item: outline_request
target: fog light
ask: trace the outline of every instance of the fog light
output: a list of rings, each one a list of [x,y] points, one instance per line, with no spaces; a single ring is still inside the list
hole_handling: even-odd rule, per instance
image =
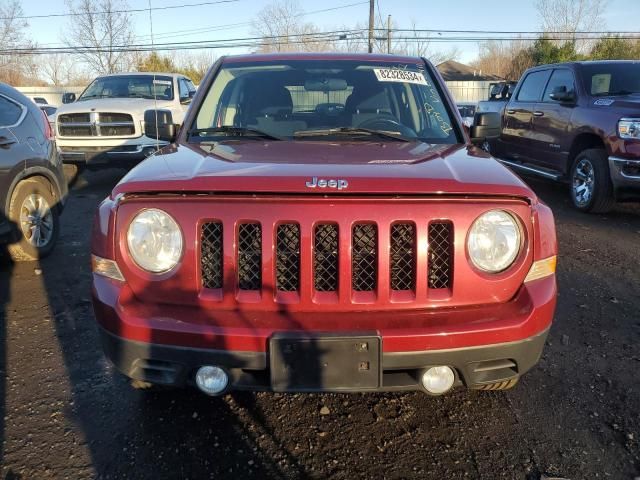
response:
[[[437,366],[427,369],[422,376],[422,384],[425,389],[428,392],[432,394],[441,394],[446,392],[452,388],[455,380],[455,375],[452,369],[447,366]]]
[[[222,368],[214,366],[203,366],[198,369],[195,377],[196,383],[199,389],[203,392],[209,395],[218,395],[226,389],[229,381],[227,373]]]

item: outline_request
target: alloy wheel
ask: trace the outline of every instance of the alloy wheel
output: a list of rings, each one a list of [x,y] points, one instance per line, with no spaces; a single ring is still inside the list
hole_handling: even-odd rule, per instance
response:
[[[30,193],[24,200],[20,209],[20,227],[24,237],[29,243],[37,248],[45,247],[51,240],[53,236],[54,225],[54,221],[50,206],[46,200],[42,195],[35,193]]]
[[[578,162],[575,168],[572,181],[572,190],[575,202],[579,206],[585,206],[589,204],[593,196],[595,184],[595,172],[592,162],[585,158]]]

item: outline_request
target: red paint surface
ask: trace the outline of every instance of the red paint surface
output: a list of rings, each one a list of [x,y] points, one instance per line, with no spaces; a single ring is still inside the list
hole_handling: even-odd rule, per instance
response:
[[[547,328],[553,317],[556,295],[555,276],[522,284],[534,260],[557,254],[553,214],[518,177],[484,153],[468,145],[428,145],[417,142],[232,141],[195,145],[186,144],[183,130],[179,142],[130,171],[98,209],[94,223],[92,253],[116,260],[127,282],[120,284],[94,274],[94,307],[99,324],[117,336],[145,342],[242,351],[265,351],[269,336],[278,331],[330,332],[377,331],[383,338],[384,352],[453,348],[507,342],[527,338]],[[378,283],[374,292],[352,292],[349,235],[340,235],[340,281],[337,293],[313,291],[311,235],[316,222],[336,222],[341,232],[349,232],[356,222],[376,223],[378,230]],[[154,276],[139,269],[128,256],[125,236],[129,222],[138,211],[150,207],[161,208],[172,214],[183,230],[185,250],[179,266],[169,274]],[[523,234],[521,254],[509,270],[494,276],[479,272],[470,265],[465,246],[470,224],[482,213],[495,208],[509,210],[519,221]],[[414,222],[418,237],[416,287],[412,292],[392,292],[389,286],[389,228],[395,222]],[[262,290],[251,292],[237,290],[235,266],[235,231],[239,222],[261,222],[263,235]],[[280,222],[297,222],[301,233],[301,286],[299,292],[275,292],[274,264],[275,228]],[[446,220],[454,226],[454,271],[451,289],[431,290],[427,288],[427,233],[429,221]],[[202,289],[199,269],[200,229],[203,221],[223,221],[224,288],[217,290]],[[349,188],[342,191],[309,189],[304,184],[313,177],[348,180]],[[396,57],[366,57],[373,60],[398,61]],[[215,73],[215,66],[203,82],[204,89]],[[355,58],[349,53],[338,58]],[[271,57],[251,56],[252,60]]]

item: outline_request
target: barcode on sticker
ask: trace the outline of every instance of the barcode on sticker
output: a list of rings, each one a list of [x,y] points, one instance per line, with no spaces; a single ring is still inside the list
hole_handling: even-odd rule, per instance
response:
[[[385,82],[415,83],[416,84],[427,85],[426,79],[422,73],[408,70],[394,69],[386,69],[376,68],[373,69],[378,81]]]

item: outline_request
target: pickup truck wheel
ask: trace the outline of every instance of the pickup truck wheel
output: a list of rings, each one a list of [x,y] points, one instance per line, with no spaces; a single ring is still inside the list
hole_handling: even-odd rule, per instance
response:
[[[613,194],[613,187],[610,179],[606,151],[599,149],[589,149],[580,153],[577,157],[571,171],[571,197],[575,207],[584,212],[601,213],[605,213],[613,208],[615,201]]]
[[[10,220],[15,223],[15,233],[14,238],[16,242],[8,245],[8,251],[14,261],[32,261],[49,255],[55,246],[59,232],[59,215],[55,199],[51,192],[51,186],[45,179],[31,178],[18,183],[10,200],[9,215]]]

